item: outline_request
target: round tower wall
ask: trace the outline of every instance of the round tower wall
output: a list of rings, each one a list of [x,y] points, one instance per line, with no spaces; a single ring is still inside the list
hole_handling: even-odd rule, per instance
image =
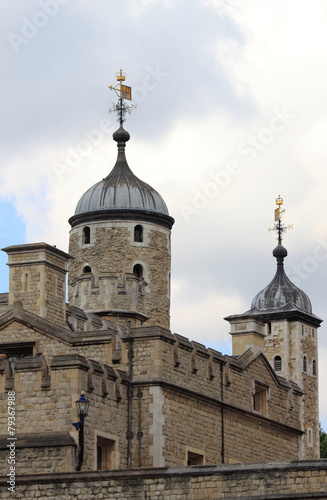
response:
[[[138,326],[146,320],[145,326],[159,325],[169,330],[170,318],[170,265],[171,261],[170,242],[170,230],[150,222],[122,221],[104,221],[75,226],[70,233],[69,252],[74,258],[70,264],[69,271],[69,304],[80,308],[107,316],[120,323],[130,319],[133,326]],[[135,233],[135,226],[140,230]]]

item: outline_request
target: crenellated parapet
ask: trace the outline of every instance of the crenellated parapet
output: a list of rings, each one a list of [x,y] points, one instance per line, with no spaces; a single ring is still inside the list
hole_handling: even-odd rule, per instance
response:
[[[146,312],[146,288],[147,284],[144,278],[138,276],[133,273],[125,273],[122,278],[118,273],[110,272],[99,274],[96,278],[92,272],[84,272],[82,275],[71,282],[71,304],[75,306],[113,319],[117,322],[122,324],[126,323],[126,318],[134,318],[135,324],[141,324],[148,319]],[[121,317],[121,321],[117,320]]]
[[[191,341],[184,337],[159,327],[144,327],[130,330],[135,360],[141,360],[133,367],[134,381],[142,381],[146,379],[161,379],[205,394],[214,394],[219,398],[220,390],[221,364],[224,364],[224,356],[219,352],[208,348],[197,342]]]

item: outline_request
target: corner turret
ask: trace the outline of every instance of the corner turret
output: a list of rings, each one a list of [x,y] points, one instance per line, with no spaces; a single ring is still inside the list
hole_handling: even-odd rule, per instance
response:
[[[309,459],[319,458],[318,377],[318,369],[317,330],[323,321],[313,314],[311,302],[308,296],[291,282],[284,271],[284,260],[287,255],[287,251],[282,244],[282,234],[288,228],[281,222],[283,199],[279,196],[276,201],[277,207],[275,211],[275,224],[273,229],[277,232],[278,245],[272,252],[277,261],[277,269],[274,277],[270,283],[254,297],[250,310],[242,314],[229,316],[225,318],[231,325],[230,333],[232,337],[233,355],[240,356],[249,348],[255,351],[259,349],[263,352],[278,375],[294,382],[304,391],[302,424],[304,433],[300,458]]]

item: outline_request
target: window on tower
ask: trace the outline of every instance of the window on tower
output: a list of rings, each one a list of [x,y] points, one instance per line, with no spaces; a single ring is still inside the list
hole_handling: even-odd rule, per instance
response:
[[[313,432],[311,428],[308,428],[307,431],[307,438],[308,446],[311,447],[313,446]]]
[[[143,227],[140,225],[136,225],[134,228],[134,242],[143,242]]]
[[[83,274],[87,273],[91,273],[92,271],[90,266],[84,266],[83,270]]]
[[[317,363],[315,359],[312,362],[312,374],[313,376],[317,376]]]
[[[134,264],[133,270],[133,274],[134,274],[139,278],[143,278],[143,268],[140,264],[136,264],[135,266]]]
[[[277,371],[281,371],[282,369],[282,359],[278,354],[276,357],[275,355],[274,362],[274,370]]]
[[[90,227],[87,226],[83,228],[83,244],[90,244],[90,239],[91,241],[90,234]]]
[[[305,372],[306,374],[307,370],[307,356],[304,355],[303,358],[303,372]]]

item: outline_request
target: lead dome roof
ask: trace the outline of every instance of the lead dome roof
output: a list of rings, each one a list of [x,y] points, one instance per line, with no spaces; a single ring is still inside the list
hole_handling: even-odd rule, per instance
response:
[[[127,162],[125,154],[125,144],[130,138],[130,134],[121,126],[113,135],[113,139],[117,142],[118,150],[118,156],[114,167],[107,177],[98,182],[88,189],[82,196],[77,204],[74,216],[69,221],[73,226],[80,222],[86,222],[92,220],[108,219],[121,217],[128,218],[133,214],[135,219],[141,219],[147,213],[151,220],[151,215],[160,220],[163,225],[171,227],[174,221],[169,215],[167,206],[161,195],[153,188],[148,184],[138,178],[132,171]]]
[[[277,271],[272,281],[254,297],[251,306],[251,310],[260,313],[294,310],[299,310],[312,315],[312,307],[310,299],[303,291],[293,284],[284,271],[283,259],[287,256],[287,250],[281,245],[279,245],[274,249],[273,254],[277,261]]]
[[[294,285],[285,273],[283,263],[284,259],[287,255],[287,250],[279,243],[272,253],[277,260],[277,268],[275,276],[269,284],[254,297],[251,305],[251,309],[241,314],[232,315],[225,318],[226,321],[254,318],[258,318],[268,322],[280,319],[297,320],[304,321],[314,326],[319,327],[322,321],[321,319],[312,313],[312,306],[309,297],[300,289]]]
[[[106,178],[95,184],[91,187],[83,194],[78,203],[75,211],[75,215],[98,210],[119,209],[127,209],[151,211],[169,215],[167,207],[161,195],[152,187],[138,178],[134,174],[128,165],[124,152],[125,144],[130,138],[129,133],[121,126],[113,135],[114,140],[118,143],[118,155],[116,163],[113,169]]]

